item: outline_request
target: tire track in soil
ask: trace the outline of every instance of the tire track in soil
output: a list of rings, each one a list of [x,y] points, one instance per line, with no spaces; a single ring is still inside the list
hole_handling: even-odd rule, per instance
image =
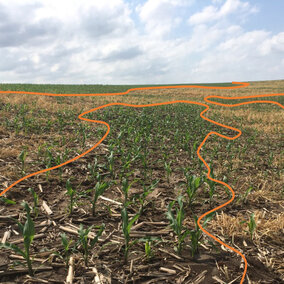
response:
[[[107,127],[107,131],[103,136],[93,147],[81,154],[59,165],[32,173],[18,180],[5,189],[0,194],[0,196],[4,194],[9,190],[22,181],[38,174],[56,169],[77,160],[90,152],[100,145],[102,141],[106,138],[110,131],[110,127],[108,123],[104,121],[94,120],[82,117],[85,115],[100,109],[106,108],[112,106],[123,106],[139,108],[180,103],[194,104],[206,107],[200,114],[201,118],[212,123],[225,128],[236,131],[238,134],[233,137],[226,136],[214,131],[209,132],[198,147],[197,154],[200,159],[208,170],[207,177],[211,180],[227,187],[231,191],[232,195],[231,199],[224,203],[201,215],[198,219],[197,223],[202,231],[220,244],[240,255],[244,262],[245,266],[240,283],[244,282],[245,277],[247,270],[247,261],[244,255],[239,251],[223,242],[211,234],[202,227],[200,223],[203,218],[209,214],[218,210],[230,204],[235,199],[235,192],[229,185],[222,181],[214,179],[210,177],[210,168],[200,154],[200,150],[210,135],[215,135],[230,140],[236,140],[242,133],[242,131],[236,128],[225,125],[212,120],[203,115],[211,108],[207,104],[185,100],[177,100],[168,102],[148,104],[146,105],[139,105],[123,103],[111,103],[97,107],[82,113],[77,117],[81,120],[105,125]],[[126,95],[133,91],[142,90],[165,89],[191,88],[206,89],[236,89],[246,87],[250,85],[249,83],[235,82],[231,82],[238,86],[223,87],[190,85],[172,86],[157,86],[153,87],[131,88],[124,92],[115,93],[67,94],[44,93],[36,92],[14,91],[0,91],[0,94],[22,94],[35,95],[60,97],[85,96],[113,96]],[[233,100],[277,96],[284,96],[283,92],[278,94],[267,94],[251,96],[232,97],[214,96],[208,96],[204,98],[204,101],[210,104],[227,107],[235,107],[248,104],[259,103],[269,103],[277,105],[284,109],[284,106],[278,102],[263,100],[244,102],[236,104],[227,104],[211,101],[210,99],[214,98],[226,100]]]

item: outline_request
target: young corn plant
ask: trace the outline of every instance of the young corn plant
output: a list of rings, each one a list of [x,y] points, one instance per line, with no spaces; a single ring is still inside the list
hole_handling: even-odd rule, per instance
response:
[[[141,160],[143,168],[143,177],[146,182],[148,178],[148,159],[149,153],[147,145],[148,145],[150,139],[149,136],[146,135],[142,140],[141,142],[143,143],[143,148],[139,157]]]
[[[78,231],[79,237],[78,241],[77,242],[76,247],[79,248],[79,245],[82,249],[82,252],[84,260],[86,267],[88,267],[88,258],[90,250],[93,249],[93,248],[98,241],[99,238],[102,234],[105,229],[105,224],[103,224],[97,228],[99,228],[99,230],[94,238],[89,242],[88,239],[88,235],[91,231],[93,228],[93,226],[90,227],[86,229],[85,230],[82,224],[80,224],[80,227]]]
[[[226,187],[225,186],[225,190],[228,197],[230,199],[232,195],[231,191]],[[223,178],[223,183],[224,181],[227,185],[228,183],[228,177],[224,175]]]
[[[129,183],[128,178],[125,178],[125,176],[122,180],[122,190],[124,194],[124,205],[127,206],[126,203],[127,205],[128,199],[128,194],[130,187]]]
[[[111,154],[107,157],[108,161],[109,170],[112,177],[114,177],[114,153],[111,147],[110,153]]]
[[[56,165],[60,165],[62,162],[63,161],[61,155],[58,154],[55,159],[55,161]],[[62,167],[59,168],[60,176],[60,181],[62,181],[63,169]]]
[[[19,230],[22,235],[24,239],[24,250],[20,249],[17,245],[7,242],[3,243],[0,244],[0,248],[3,248],[12,250],[17,254],[21,255],[26,260],[29,273],[30,276],[33,276],[34,272],[33,274],[32,263],[30,257],[30,247],[34,237],[35,233],[34,223],[30,215],[30,209],[29,205],[25,202],[23,202],[22,205],[26,211],[26,215],[27,219],[24,225],[19,222],[16,220]]]
[[[250,216],[250,218],[249,222],[245,221],[240,222],[241,224],[246,223],[248,227],[249,230],[245,232],[248,232],[250,235],[250,239],[253,240],[253,235],[255,231],[256,227],[256,223],[254,218],[254,214],[253,212]]]
[[[130,152],[127,156],[124,152],[125,151],[121,151],[122,159],[122,168],[119,174],[120,179],[122,182],[122,178],[128,175],[129,169],[131,165],[131,163],[135,161],[139,156],[139,154],[135,153],[133,158]]]
[[[38,196],[36,192],[35,192],[33,188],[29,188],[28,191],[32,194],[33,198],[33,202],[34,204],[33,209],[33,213],[36,219],[38,216],[39,211],[38,204]]]
[[[100,195],[101,196],[109,186],[109,183],[101,182],[97,182],[94,189],[91,189],[92,193],[93,191],[92,206],[92,215],[95,216],[95,210],[97,201]]]
[[[158,242],[162,240],[161,239],[156,237],[149,236],[144,238],[139,239],[139,242],[143,242],[144,244],[145,251],[145,255],[148,261],[150,261],[154,256],[154,254],[152,248],[154,246],[154,242]]]
[[[72,186],[69,178],[66,183],[67,194],[69,195],[70,199],[69,209],[69,213],[71,216],[73,212],[73,208],[75,203],[75,197],[74,199],[76,192],[76,190],[72,188]]]
[[[194,216],[195,225],[195,229],[190,231],[191,248],[192,256],[193,257],[197,254],[199,253],[199,241],[202,234],[202,232],[198,225],[197,224],[197,218],[198,217]]]
[[[18,117],[14,119],[14,126],[16,129],[16,134],[18,135],[20,131],[21,127],[19,123],[19,118]]]
[[[169,162],[169,163],[165,161],[164,166],[164,167],[166,171],[167,182],[169,183],[169,180],[172,173],[171,164],[171,162]]]
[[[129,220],[127,210],[128,209],[124,206],[121,211],[122,223],[122,229],[124,236],[125,243],[124,250],[124,263],[127,263],[128,257],[129,249],[132,244],[131,242],[130,244],[130,234],[131,228],[136,220],[140,217],[139,213],[135,215],[134,216],[131,220]]]
[[[21,162],[21,174],[24,175],[25,173],[25,162],[27,155],[28,151],[27,153],[27,149],[25,146],[24,148],[21,152],[19,156],[19,158]]]
[[[190,151],[190,134],[187,132],[186,131],[185,136],[183,142],[182,149],[188,152],[188,154],[192,153]]]
[[[143,181],[143,193],[138,196],[138,198],[140,205],[140,211],[139,209],[140,215],[143,213],[145,206],[146,197],[155,189],[160,180],[158,179],[156,179],[148,186],[147,187]]]
[[[59,252],[54,252],[53,254],[57,256],[61,259],[64,260],[66,267],[68,267],[69,263],[70,256],[73,248],[71,248],[71,244],[74,242],[72,240],[68,240],[66,235],[67,234],[64,233],[60,234],[61,240],[61,242],[63,246],[64,251],[62,256]]]
[[[145,245],[145,252],[146,256],[148,259],[149,261],[153,256],[153,255],[151,247],[151,242],[152,241],[146,240]]]
[[[122,190],[124,194],[124,206],[126,206],[127,207],[129,203],[128,192],[129,194],[129,189],[131,188],[132,184],[136,182],[138,180],[136,179],[129,184],[129,181],[127,176],[122,179]]]
[[[199,252],[199,248],[200,240],[202,235],[202,231],[199,227],[197,221],[198,219],[196,215],[194,215],[195,229],[190,231],[189,234],[190,234],[191,246],[192,257],[194,258]],[[212,212],[204,217],[204,221],[202,225],[203,228],[205,228],[208,222],[215,216],[215,212]]]
[[[175,200],[169,203],[167,210],[166,215],[170,223],[170,225],[176,235],[177,235],[178,243],[177,247],[175,247],[175,250],[179,253],[177,254],[181,254],[182,246],[184,242],[185,239],[189,233],[189,230],[185,229],[183,225],[184,218],[185,216],[184,215],[183,196],[179,196],[177,199],[178,204],[179,208],[176,208],[175,213],[172,210],[174,205],[176,201]]]
[[[93,163],[91,164],[92,163],[88,163],[88,169],[91,176],[91,180],[95,180],[97,174],[98,168],[98,163],[97,158],[95,158]]]
[[[248,222],[248,226],[251,240],[253,239],[253,235],[255,231],[256,227],[256,223],[254,218],[254,214],[253,212],[250,216],[250,221]]]
[[[67,234],[63,233],[60,235],[62,244],[64,249],[64,258],[66,266],[67,267],[68,267],[71,251],[71,245],[73,241],[72,240],[68,240],[66,235]]]
[[[196,154],[198,146],[198,142],[196,141],[193,146],[193,151],[191,153],[191,158],[194,159],[196,158],[197,154]]]
[[[244,194],[240,194],[236,202],[236,204],[239,204],[240,200],[242,202],[242,206],[243,205],[247,203],[247,198],[250,193],[253,189],[253,187],[249,187]]]
[[[201,184],[201,178],[194,175],[190,175],[189,172],[185,171],[184,173],[187,181],[186,184],[186,191],[188,198],[188,203],[191,208],[192,203],[196,197],[197,191]]]

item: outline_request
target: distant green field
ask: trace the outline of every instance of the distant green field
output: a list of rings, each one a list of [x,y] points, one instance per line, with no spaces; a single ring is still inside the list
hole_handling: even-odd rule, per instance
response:
[[[126,91],[131,88],[145,87],[158,86],[170,86],[189,85],[212,86],[217,86],[224,87],[233,86],[233,83],[218,83],[198,84],[184,83],[182,84],[178,84],[156,85],[75,85],[53,84],[0,84],[0,90],[5,91],[9,90],[12,91],[49,92],[47,93],[111,93],[122,92]]]

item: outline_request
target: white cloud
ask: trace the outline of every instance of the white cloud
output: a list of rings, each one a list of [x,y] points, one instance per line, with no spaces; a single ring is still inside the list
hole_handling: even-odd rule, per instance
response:
[[[261,31],[256,31],[248,32],[244,33],[237,37],[234,35],[228,40],[222,42],[216,49],[222,52],[227,51],[233,52],[237,52],[240,53],[236,55],[245,54],[246,52],[247,56],[249,51],[254,53],[255,56],[259,50],[258,45],[269,38],[269,33],[265,31],[259,30]]]
[[[279,53],[284,52],[284,32],[281,32],[262,42],[259,48],[261,55],[266,55],[272,52],[277,52]]]
[[[186,0],[188,1],[182,0],[148,0],[142,5],[138,6],[136,10],[139,14],[140,19],[145,25],[147,32],[156,36],[162,36],[168,33],[178,25],[179,25],[181,21],[181,17],[179,16],[177,12],[179,8],[191,5],[194,1]]]
[[[95,62],[107,57],[111,57],[125,49],[125,43],[128,39],[129,50],[138,45],[129,38],[135,34],[134,23],[130,16],[128,5],[121,0],[95,1],[83,1],[69,0],[57,1],[53,0],[47,1],[40,0],[36,1],[18,1],[14,0],[8,1],[0,0],[0,69],[6,73],[0,75],[5,81],[34,81],[35,73],[37,78],[43,82],[51,80],[67,82],[67,79],[77,75],[80,81],[87,77],[92,77],[105,82],[103,77],[106,73],[107,68]],[[8,72],[13,67],[14,73],[11,77]],[[86,76],[88,72],[93,72],[91,76]],[[134,48],[131,57],[135,57]],[[101,77],[96,74],[101,73]],[[126,60],[126,54],[123,59]]]
[[[238,36],[234,36],[230,39],[223,41],[209,53],[204,54],[203,59],[197,63],[193,69],[192,74],[193,78],[198,77],[202,79],[209,78],[212,82],[217,81],[242,81],[268,79],[279,78],[283,72],[283,65],[279,64],[279,55],[272,51],[273,47],[278,50],[284,52],[281,48],[284,33],[273,36],[268,32],[261,30],[257,31],[249,32],[243,32]],[[265,43],[265,52],[263,52],[263,43]]]
[[[284,32],[275,33],[261,28],[249,30],[241,19],[249,14],[254,13],[255,9],[249,1],[233,0],[212,0],[211,5],[206,7],[202,6],[201,1],[185,0],[147,0],[137,6],[138,0],[113,0],[103,1],[51,0],[47,1],[41,0],[0,0],[0,77],[2,82],[61,83],[72,83],[89,84],[93,83],[112,84],[139,84],[229,81],[279,78],[283,72],[284,42]],[[199,6],[199,11],[190,17],[191,10]],[[191,18],[192,25],[188,25],[187,18]]]
[[[198,12],[190,17],[189,19],[189,23],[193,25],[206,23],[226,18],[226,17],[236,13],[244,16],[248,14],[257,12],[257,8],[255,6],[251,6],[248,2],[243,2],[240,0],[226,0],[226,1],[221,7],[217,7],[220,1],[214,1],[215,5],[206,6],[201,12]]]

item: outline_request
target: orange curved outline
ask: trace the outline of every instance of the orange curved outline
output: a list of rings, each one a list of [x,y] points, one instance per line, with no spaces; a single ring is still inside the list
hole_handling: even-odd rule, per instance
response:
[[[83,116],[94,111],[116,105],[142,108],[143,107],[147,107],[180,103],[186,103],[200,105],[206,108],[200,113],[200,117],[212,123],[239,133],[235,137],[230,137],[220,134],[214,131],[208,133],[197,149],[197,154],[207,169],[208,170],[207,177],[211,180],[226,186],[232,192],[232,197],[230,200],[211,210],[206,212],[199,217],[197,223],[201,230],[206,234],[218,242],[241,256],[244,261],[245,266],[241,281],[240,283],[243,283],[247,269],[247,261],[244,255],[234,248],[226,244],[208,232],[201,226],[200,221],[207,215],[227,205],[233,201],[235,197],[235,192],[231,187],[222,181],[217,180],[210,177],[210,168],[200,154],[200,150],[210,135],[214,134],[225,139],[233,140],[237,138],[242,134],[241,130],[219,123],[208,118],[202,115],[210,109],[208,105],[198,102],[183,100],[177,100],[168,102],[148,104],[146,105],[138,105],[123,103],[111,103],[97,107],[82,113],[77,117],[81,120],[103,124],[107,127],[107,130],[103,137],[92,147],[88,150],[81,154],[59,165],[30,174],[20,179],[5,189],[0,194],[0,196],[4,194],[18,183],[30,177],[61,167],[74,161],[82,157],[94,149],[106,138],[110,131],[110,127],[108,123],[104,121],[95,120],[84,118]],[[24,94],[50,96],[108,96],[125,95],[132,91],[139,90],[165,89],[188,88],[217,89],[236,89],[245,87],[251,85],[248,83],[236,82],[232,82],[232,84],[238,84],[241,86],[221,87],[215,87],[191,85],[171,86],[146,87],[140,88],[133,88],[124,92],[116,93],[94,94],[65,94],[43,93],[35,92],[13,91],[0,91],[0,94]],[[271,96],[282,96],[283,94],[269,94],[265,95],[246,96],[238,97],[207,96],[203,99],[209,103],[227,107],[234,107],[247,104],[256,103],[270,103],[275,104],[284,109],[284,106],[277,102],[271,101],[253,101],[230,105],[216,102],[208,100],[211,98],[232,99],[234,100],[239,99],[244,99]]]
[[[227,128],[237,131],[239,133],[233,137],[229,137],[218,133],[214,131],[208,133],[198,148],[197,153],[198,156],[206,167],[208,171],[207,176],[209,179],[225,186],[230,190],[232,194],[232,198],[223,204],[211,210],[206,212],[199,217],[197,223],[201,230],[206,234],[215,240],[219,243],[240,255],[244,261],[245,266],[241,281],[240,283],[243,283],[246,274],[247,268],[247,261],[245,257],[241,252],[230,246],[226,244],[211,234],[207,231],[201,226],[200,222],[203,218],[209,214],[218,210],[219,209],[224,207],[229,204],[233,201],[235,197],[235,193],[233,189],[229,185],[222,181],[214,179],[210,177],[210,172],[211,172],[210,168],[200,154],[200,150],[210,135],[214,134],[218,136],[226,139],[233,140],[237,138],[242,134],[241,130],[223,125],[224,124],[217,123],[203,116],[206,110],[200,114],[204,119],[221,126]],[[279,106],[284,109],[283,105],[277,102],[271,101],[251,101],[242,103],[232,104],[224,104],[208,100],[211,98],[216,98],[228,100],[245,99],[260,97],[273,96],[283,96],[284,93],[277,94],[272,94],[260,95],[248,96],[234,97],[212,96],[208,96],[203,99],[209,103],[227,107],[234,107],[243,105],[247,104],[260,103],[270,103],[275,104]]]

